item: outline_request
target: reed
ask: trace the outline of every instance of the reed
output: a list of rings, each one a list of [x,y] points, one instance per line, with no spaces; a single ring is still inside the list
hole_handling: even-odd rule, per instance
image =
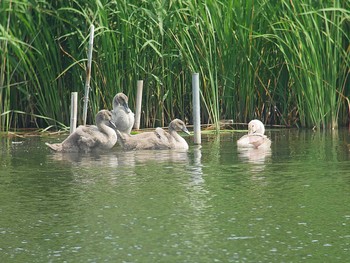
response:
[[[247,122],[253,118],[260,118],[267,124],[280,124],[302,127],[332,128],[349,124],[349,71],[350,1],[328,0],[319,2],[309,0],[295,1],[283,0],[279,2],[260,0],[235,1],[219,0],[138,1],[134,0],[111,0],[23,1],[1,0],[0,8],[0,131],[32,127],[52,127],[58,129],[66,129],[69,123],[70,94],[76,90],[83,99],[89,31],[90,24],[95,25],[95,32],[88,114],[87,123],[92,123],[96,112],[100,109],[112,107],[111,102],[114,95],[121,91],[128,95],[130,107],[135,108],[137,79],[144,80],[142,113],[140,127],[166,126],[174,117],[180,118],[192,123],[192,106],[191,79],[193,71],[200,73],[201,93],[201,119],[204,124],[213,124],[219,129],[219,119],[231,119],[236,122]],[[82,101],[79,105],[79,117],[82,112]]]
[[[307,4],[301,5],[292,5],[288,2],[283,2],[283,14],[278,10],[277,14],[282,18],[270,24],[274,32],[270,37],[276,40],[276,46],[283,56],[284,61],[287,67],[290,78],[288,85],[293,92],[297,100],[297,105],[301,126],[306,126],[320,128],[337,128],[339,116],[342,107],[344,107],[344,94],[348,94],[349,90],[345,90],[349,72],[349,51],[343,48],[348,48],[349,42],[349,37],[345,30],[346,26],[350,19],[349,11],[341,7],[339,1],[334,1],[333,7],[327,7],[322,4],[316,7]]]

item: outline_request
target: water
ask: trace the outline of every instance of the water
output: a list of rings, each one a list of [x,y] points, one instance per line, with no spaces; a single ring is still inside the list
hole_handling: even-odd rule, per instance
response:
[[[238,152],[234,143],[241,134],[224,134],[218,137],[210,136],[202,139],[202,147],[193,146],[189,137],[190,150],[186,152],[160,151],[123,152],[117,147],[114,152],[99,155],[91,154],[53,154],[43,143],[47,141],[53,142],[56,138],[0,138],[0,262],[304,262],[347,262],[350,258],[350,172],[349,132],[344,130],[330,133],[290,130],[273,130],[268,133],[273,142],[271,152]]]

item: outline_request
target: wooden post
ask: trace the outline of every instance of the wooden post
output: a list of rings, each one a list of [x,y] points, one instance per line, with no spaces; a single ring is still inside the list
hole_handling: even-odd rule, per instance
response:
[[[78,92],[71,92],[71,106],[70,123],[70,134],[71,134],[76,130],[77,120],[77,106],[78,96]]]
[[[86,125],[87,116],[87,112],[89,97],[90,83],[91,73],[92,53],[93,47],[94,29],[94,25],[91,25],[90,30],[90,34],[88,52],[88,59],[86,71],[86,72],[85,93],[83,101],[84,101],[83,112],[83,125]]]
[[[143,84],[143,80],[138,80],[137,83],[137,92],[136,103],[135,116],[134,129],[139,130],[140,126],[141,111],[142,99]]]
[[[201,144],[201,135],[200,116],[200,108],[199,79],[199,73],[193,73],[192,76],[192,84],[193,104],[193,115],[194,143],[197,144]]]

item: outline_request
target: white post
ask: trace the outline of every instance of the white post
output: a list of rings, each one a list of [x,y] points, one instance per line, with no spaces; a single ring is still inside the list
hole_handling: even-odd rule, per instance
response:
[[[199,73],[193,73],[192,76],[193,105],[193,115],[194,143],[197,144],[201,144],[201,140],[200,113],[200,108],[199,79]]]
[[[91,25],[90,30],[90,34],[88,52],[88,61],[86,71],[86,72],[85,93],[83,101],[84,101],[83,112],[83,125],[86,125],[87,113],[88,104],[89,98],[90,82],[91,74],[92,52],[93,48],[94,30],[94,25]]]
[[[70,123],[70,134],[71,134],[76,130],[77,120],[77,106],[78,96],[78,92],[71,92],[71,106]]]
[[[138,80],[137,83],[137,93],[136,102],[135,117],[134,128],[139,131],[140,125],[141,112],[142,98],[143,84],[143,80]]]

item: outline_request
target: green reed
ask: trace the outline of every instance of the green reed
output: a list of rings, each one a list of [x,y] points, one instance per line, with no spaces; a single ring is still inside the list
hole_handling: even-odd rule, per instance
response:
[[[291,5],[287,1],[283,3],[282,9],[277,11],[277,15],[281,18],[271,23],[271,27],[274,33],[269,37],[276,40],[276,46],[282,55],[290,76],[289,85],[290,92],[295,94],[300,121],[301,126],[307,126],[319,128],[337,128],[339,116],[341,109],[345,103],[344,99],[350,91],[345,89],[348,81],[349,63],[349,39],[348,32],[345,31],[346,25],[350,20],[350,12],[340,6],[340,1],[334,1],[334,5],[329,7],[320,4],[316,8],[306,4],[300,5]]]
[[[88,118],[88,123],[92,123],[96,112],[100,109],[112,107],[111,102],[115,93],[122,91],[128,95],[131,108],[135,105],[137,79],[144,79],[141,127],[166,126],[175,116],[192,123],[191,75],[195,72],[200,73],[202,111],[201,115],[202,123],[212,123],[219,129],[219,119],[231,119],[237,122],[247,122],[253,118],[258,118],[269,124],[283,124],[302,127],[335,127],[348,124],[349,108],[349,15],[350,3],[346,1],[324,1],[320,3],[313,1],[266,1],[188,0],[166,1],[109,0],[27,1],[1,0],[0,8],[0,130],[33,127],[55,127],[61,129],[69,123],[70,92],[75,91],[83,98],[89,31],[90,24],[95,24],[95,33]]]

